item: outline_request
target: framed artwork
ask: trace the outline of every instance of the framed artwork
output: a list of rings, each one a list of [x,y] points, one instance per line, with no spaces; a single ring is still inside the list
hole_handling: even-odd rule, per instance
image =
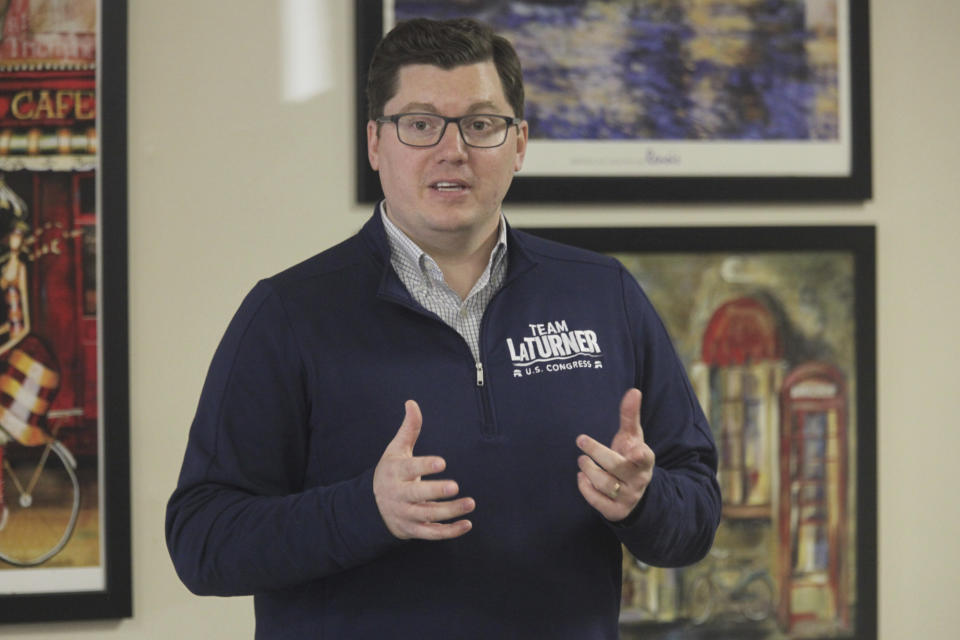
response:
[[[507,199],[513,202],[792,201],[858,201],[872,196],[868,3],[864,0],[665,0],[645,3],[626,0],[398,0],[356,1],[357,52],[357,150],[358,200],[366,202],[380,198],[379,181],[367,164],[365,82],[372,51],[383,34],[399,21],[417,17],[443,18],[470,17],[485,21],[514,44],[523,66],[530,139],[523,169],[518,173]]]
[[[663,319],[709,421],[718,447],[723,514],[712,552],[701,563],[682,569],[653,568],[637,561],[624,549],[621,627],[623,639],[692,638],[855,638],[865,640],[877,638],[875,229],[871,226],[584,229],[527,229],[536,235],[613,255],[636,277]]]
[[[126,42],[127,8],[124,0],[67,0],[55,3],[26,0],[0,1],[0,289],[0,468],[0,623],[129,617],[131,610],[126,208]]]

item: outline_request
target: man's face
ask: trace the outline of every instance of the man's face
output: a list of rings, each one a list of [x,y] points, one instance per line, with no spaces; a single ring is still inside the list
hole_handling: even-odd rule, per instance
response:
[[[511,126],[505,144],[492,148],[467,147],[454,123],[448,125],[439,144],[422,149],[400,143],[394,124],[383,124],[378,134],[376,122],[367,124],[368,155],[371,166],[379,173],[390,219],[423,248],[445,249],[473,240],[484,241],[497,227],[501,203],[517,170],[521,169],[528,135],[527,123]],[[399,69],[397,93],[385,104],[384,115],[411,112],[431,113],[452,117],[475,113],[515,116],[505,97],[494,63],[490,61],[445,70],[431,65],[408,65]]]

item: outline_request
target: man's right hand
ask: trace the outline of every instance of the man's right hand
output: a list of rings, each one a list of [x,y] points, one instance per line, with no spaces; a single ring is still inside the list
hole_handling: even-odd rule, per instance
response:
[[[459,494],[459,487],[454,480],[422,480],[422,476],[438,473],[445,469],[445,461],[437,456],[413,456],[413,449],[421,431],[422,417],[418,404],[412,400],[405,402],[405,417],[395,437],[388,445],[374,471],[373,489],[378,509],[389,531],[399,539],[443,540],[461,536],[472,528],[472,523],[465,519],[448,522],[475,510],[475,501],[471,498],[450,499]]]

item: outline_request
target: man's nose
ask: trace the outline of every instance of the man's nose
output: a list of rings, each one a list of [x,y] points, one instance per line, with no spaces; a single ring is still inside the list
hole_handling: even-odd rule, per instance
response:
[[[467,146],[464,141],[458,123],[452,122],[448,122],[440,140],[437,146],[446,151],[451,151],[461,155],[466,155]]]

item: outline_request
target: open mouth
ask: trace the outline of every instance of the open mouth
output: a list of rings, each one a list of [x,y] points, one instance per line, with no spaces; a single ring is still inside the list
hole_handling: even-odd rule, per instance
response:
[[[431,188],[439,192],[446,193],[453,193],[466,191],[469,187],[465,184],[460,182],[448,181],[439,181],[431,185]]]

